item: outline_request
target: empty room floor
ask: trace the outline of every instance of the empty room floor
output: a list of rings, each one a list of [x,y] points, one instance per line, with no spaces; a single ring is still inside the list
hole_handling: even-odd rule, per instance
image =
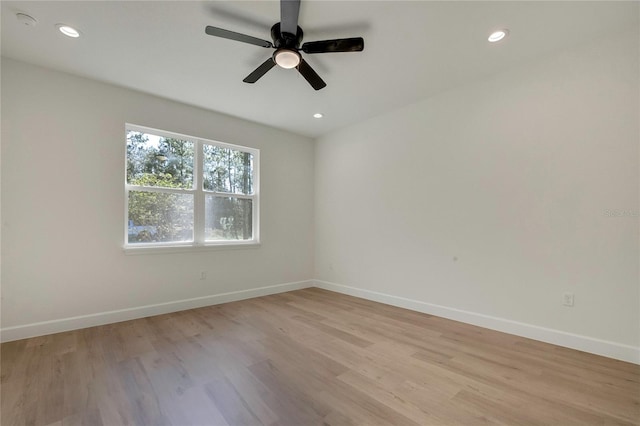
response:
[[[409,425],[540,424],[567,425],[640,424],[640,366],[314,288],[1,344],[1,425],[297,425]]]

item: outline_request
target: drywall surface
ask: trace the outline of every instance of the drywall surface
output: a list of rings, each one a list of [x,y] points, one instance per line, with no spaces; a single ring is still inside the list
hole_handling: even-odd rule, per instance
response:
[[[633,30],[566,51],[555,56],[437,96],[322,137],[316,143],[316,277],[327,288],[349,287],[352,294],[386,295],[448,308],[452,312],[472,313],[623,345],[635,351],[640,346],[639,289],[639,98],[638,31]],[[575,306],[567,307],[562,304],[565,291],[575,294]]]
[[[2,329],[41,322],[193,299],[307,280],[313,275],[313,140],[257,124],[109,85],[2,58]],[[125,122],[261,149],[261,246],[256,248],[150,255],[126,255],[124,251],[124,202]],[[201,271],[206,271],[206,280],[200,280]]]

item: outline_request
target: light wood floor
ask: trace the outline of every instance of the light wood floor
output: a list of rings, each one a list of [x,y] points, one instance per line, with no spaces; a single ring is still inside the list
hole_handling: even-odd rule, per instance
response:
[[[1,363],[1,425],[238,425],[422,425],[487,424],[604,425],[640,423],[640,366],[621,362],[318,289],[304,290],[3,344]]]

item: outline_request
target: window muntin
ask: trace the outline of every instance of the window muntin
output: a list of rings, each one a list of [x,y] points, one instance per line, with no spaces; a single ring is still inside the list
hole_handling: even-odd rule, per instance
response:
[[[243,244],[258,243],[258,176],[259,150],[181,135],[168,132],[126,124],[126,176],[125,180],[126,204],[125,247],[189,246]]]

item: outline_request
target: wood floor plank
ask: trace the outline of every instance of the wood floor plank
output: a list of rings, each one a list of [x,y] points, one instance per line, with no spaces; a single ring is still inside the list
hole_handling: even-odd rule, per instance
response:
[[[301,390],[297,384],[287,380],[280,370],[270,361],[266,361],[253,365],[249,369],[254,376],[265,386],[271,390],[270,394],[271,398],[265,400],[274,410],[282,421],[286,424],[300,424],[305,425],[309,424],[314,425],[322,423],[322,416],[307,398],[305,394],[300,392]]]
[[[225,376],[253,413],[260,421],[263,425],[277,425],[280,421],[278,416],[267,402],[272,391],[262,383],[246,368],[237,368],[227,372]]]
[[[204,386],[199,386],[186,389],[181,393],[171,399],[168,403],[167,415],[171,425],[210,425],[231,426],[208,395]]]
[[[0,425],[162,425],[269,426],[346,425],[640,425],[640,366],[323,290],[314,288],[1,344],[0,373]]]
[[[349,343],[362,347],[366,347],[371,345],[374,343],[345,331],[344,331],[321,322],[307,319],[301,316],[295,316],[290,319],[301,322],[313,328],[319,332],[338,339],[344,340]]]
[[[367,395],[394,410],[403,414],[410,419],[419,424],[434,424],[442,421],[424,409],[405,400],[394,391],[393,387],[384,382],[379,381],[363,375],[352,370],[349,371],[339,376],[338,379],[355,388],[363,390]],[[442,397],[444,400],[448,399],[447,395]]]
[[[205,387],[207,393],[218,409],[222,414],[229,425],[245,426],[264,425],[253,412],[249,406],[235,388],[226,378],[222,378],[209,383]]]

